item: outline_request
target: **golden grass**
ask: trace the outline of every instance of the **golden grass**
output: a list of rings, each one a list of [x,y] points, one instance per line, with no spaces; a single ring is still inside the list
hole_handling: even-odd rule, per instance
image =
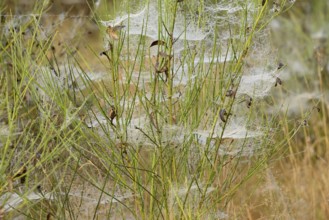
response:
[[[267,169],[257,175],[240,189],[228,207],[228,213],[235,218],[240,219],[303,219],[307,220],[312,219],[329,219],[329,189],[328,185],[329,179],[328,165],[329,159],[328,145],[329,137],[323,136],[323,130],[328,129],[329,124],[319,120],[324,115],[320,113],[311,118],[309,124],[302,129],[286,148],[282,158],[276,159],[274,163],[269,165]],[[328,115],[328,111],[324,114]]]

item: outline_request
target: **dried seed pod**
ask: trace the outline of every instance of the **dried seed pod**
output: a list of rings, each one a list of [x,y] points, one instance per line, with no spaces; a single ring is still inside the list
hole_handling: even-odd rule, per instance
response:
[[[253,99],[250,97],[251,98],[246,101],[247,105],[247,108],[250,108],[252,104]]]
[[[166,42],[165,42],[161,40],[156,40],[152,42],[150,46],[151,47],[158,45],[166,46]]]
[[[112,124],[113,124],[113,121],[117,115],[117,112],[114,106],[111,106],[108,112],[108,115]]]
[[[27,170],[26,166],[23,166],[19,171],[14,177],[14,178],[18,178],[20,179],[20,183],[23,184],[25,183],[26,179],[26,174]]]
[[[227,89],[226,96],[227,97],[235,97],[236,93],[236,90],[230,89],[228,91]]]
[[[311,109],[314,110],[314,109],[318,111],[316,112],[320,112],[321,110],[319,107],[315,106]]]
[[[41,185],[37,185],[37,191],[41,194],[43,194]]]
[[[276,77],[275,87],[277,87],[277,85],[282,85],[282,80],[278,77]]]
[[[107,51],[104,51],[100,53],[100,56],[104,55],[104,57],[105,55],[110,63],[111,61],[111,59],[107,53]]]
[[[115,27],[109,26],[108,26],[106,31],[107,31],[108,34],[111,39],[117,40],[119,39],[118,32],[126,26],[123,25],[119,25],[117,26],[113,26]]]
[[[245,94],[244,97],[245,95],[245,100],[243,101],[246,101],[247,108],[250,108],[252,104],[253,100],[252,97],[248,96],[250,95]]]
[[[228,120],[226,120],[227,113],[225,109],[221,109],[219,113],[220,118],[224,123]]]
[[[279,70],[285,65],[281,62],[279,62],[278,67],[277,69]]]

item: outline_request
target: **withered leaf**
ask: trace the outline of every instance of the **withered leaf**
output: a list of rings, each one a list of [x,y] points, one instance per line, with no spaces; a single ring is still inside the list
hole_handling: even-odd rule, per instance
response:
[[[278,77],[276,78],[275,87],[277,87],[277,85],[282,85],[282,80]]]
[[[119,39],[118,32],[119,31],[125,27],[124,25],[119,25],[117,26],[113,26],[115,27],[109,26],[107,28],[107,32],[110,38],[115,39],[113,40],[117,40]]]
[[[221,109],[219,114],[220,118],[223,122],[226,122],[226,119],[227,113],[225,109]]]

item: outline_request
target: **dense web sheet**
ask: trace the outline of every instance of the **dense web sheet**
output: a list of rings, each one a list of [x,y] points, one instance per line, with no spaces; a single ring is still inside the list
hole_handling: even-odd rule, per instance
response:
[[[178,4],[177,15],[173,36],[177,38],[172,51],[173,84],[175,91],[172,96],[173,101],[184,102],[188,88],[199,83],[213,80],[214,76],[208,73],[212,66],[219,66],[229,62],[235,62],[239,55],[228,46],[230,39],[239,40],[239,30],[250,28],[253,20],[253,13],[257,12],[259,6],[254,4],[254,1],[221,1],[217,3],[205,3],[205,21],[202,25],[198,24],[198,15],[194,11],[198,9],[198,2],[187,11]],[[255,131],[247,129],[248,118],[241,119],[245,114],[244,104],[239,103],[247,96],[258,102],[268,95],[280,73],[277,68],[277,62],[275,58],[275,53],[268,42],[269,32],[265,29],[256,34],[254,42],[244,62],[241,79],[236,92],[237,102],[233,105],[233,110],[237,117],[233,117],[229,120],[222,138],[242,139],[247,138],[260,138],[263,130],[260,126]],[[159,26],[163,25],[164,21],[159,21],[159,10],[166,14],[165,7],[159,9],[156,1],[151,1],[147,4],[143,5],[130,14],[121,13],[118,17],[109,21],[99,21],[105,27],[109,26],[124,25],[122,32],[130,37],[129,42],[130,56],[124,51],[119,58],[126,62],[133,58],[132,54],[136,53],[137,47],[141,36],[146,37],[146,46],[159,37]],[[144,97],[118,101],[121,106],[135,105],[140,108],[130,121],[128,126],[129,134],[126,141],[137,144],[145,143],[149,146],[153,145],[135,126],[150,132],[150,117],[141,107],[152,95],[152,91],[146,88],[154,81],[153,66],[149,64],[135,69],[131,75],[124,74],[120,77],[121,83],[128,83],[139,88],[143,88]],[[49,71],[48,67],[35,67],[35,74],[39,88],[39,93],[44,101],[51,100],[51,94],[47,94],[47,88],[72,88],[72,84],[77,84],[76,88],[83,90],[88,86],[81,77],[81,73],[74,68],[69,69],[63,65],[58,65],[58,71],[62,74],[58,74],[53,70]],[[214,126],[210,123],[191,129],[181,125],[170,126],[162,123],[161,128],[164,135],[163,140],[174,140],[181,143],[188,138],[199,136],[197,143],[204,146],[207,138],[220,138],[223,124],[218,120],[215,130],[210,129]],[[96,113],[91,120],[85,121],[88,127],[98,127],[108,124],[108,119],[100,112]],[[95,71],[88,74],[88,79],[96,83],[109,82],[111,77],[105,72]],[[68,38],[74,40],[74,34],[77,28],[85,24],[81,19],[69,19],[74,25],[72,30],[66,34]],[[144,48],[145,60],[151,63],[153,58],[157,55],[158,51],[156,47],[152,48]],[[41,38],[52,32],[51,28],[45,23],[42,27]],[[66,22],[65,14],[60,14],[54,21],[58,26]],[[221,78],[225,86],[232,78],[233,73]],[[168,101],[168,94],[157,97],[159,103]],[[104,38],[104,50],[108,49],[109,38],[105,33]],[[114,125],[120,120],[124,121],[127,115],[123,114],[120,119],[114,119]],[[218,98],[211,101],[219,106],[223,104]],[[244,10],[248,10],[247,20],[245,19]],[[69,71],[74,80],[70,79],[67,74]],[[24,18],[20,18],[19,22],[24,23]],[[166,35],[166,31],[162,29],[162,33]],[[116,141],[115,134],[111,134]],[[52,79],[50,84],[48,79]]]
[[[151,118],[142,106],[152,98],[152,92],[145,88],[156,79],[150,72],[154,71],[152,65],[146,65],[133,71],[132,75],[124,74],[120,77],[120,84],[128,83],[133,86],[140,88],[144,94],[140,96],[126,100],[119,100],[119,104],[122,108],[135,105],[137,109],[129,120],[130,115],[124,113],[113,120],[113,124],[109,124],[109,119],[99,110],[94,109],[87,112],[90,116],[85,122],[87,129],[93,129],[117,144],[121,141],[121,135],[126,135],[125,141],[132,146],[156,150],[158,145],[169,147],[183,146],[187,141],[191,150],[189,160],[191,164],[196,163],[199,152],[204,153],[203,149],[214,150],[219,146],[217,151],[220,156],[228,156],[250,157],[256,154],[262,148],[261,141],[265,134],[265,129],[257,119],[250,125],[245,103],[240,103],[246,96],[250,97],[257,103],[267,96],[281,73],[278,69],[274,51],[269,43],[269,33],[266,29],[256,34],[254,42],[244,62],[241,79],[236,92],[237,100],[232,109],[233,114],[225,125],[215,114],[223,103],[219,96],[209,100],[215,107],[203,114],[212,119],[195,127],[185,124],[177,124],[171,125],[163,119],[159,119],[159,127],[161,131],[161,139],[155,141],[150,138],[156,132]],[[172,95],[174,102],[186,102],[186,94],[190,86],[201,82],[214,80],[213,72],[206,74],[207,70],[211,70],[211,66],[221,66],[225,63],[235,62],[240,54],[236,54],[229,45],[230,40],[240,40],[241,34],[239,30],[250,28],[254,14],[259,6],[255,5],[253,1],[232,1],[226,0],[215,4],[207,2],[205,6],[206,21],[201,27],[197,24],[198,16],[194,14],[185,14],[179,8],[174,30],[173,37],[178,39],[173,48],[173,84],[175,91]],[[135,54],[141,36],[146,37],[147,47],[159,37],[159,11],[156,1],[151,2],[131,14],[122,14],[111,21],[99,21],[104,27],[111,26],[124,25],[122,32],[130,37],[130,53]],[[59,65],[57,73],[47,67],[32,66],[42,103],[51,102],[53,94],[47,92],[53,88],[59,88],[63,92],[68,88],[74,90],[73,83],[81,90],[87,89],[88,85],[80,72],[75,68],[68,69],[66,65]],[[113,196],[118,200],[103,195],[102,200],[97,193],[82,198],[86,206],[91,206],[127,200],[137,195],[119,193]],[[183,197],[190,193],[198,196],[198,190],[204,186],[200,185],[191,185],[188,192],[186,187],[178,186],[172,186],[169,190],[169,201],[174,207],[176,198]],[[111,82],[110,71],[106,72],[93,71],[88,73],[88,79],[94,83]],[[76,30],[85,24],[81,19],[71,20],[74,25],[72,29],[65,33],[70,40],[74,40]],[[0,199],[7,199],[12,207],[17,207],[24,199],[16,194],[9,194]],[[306,94],[302,94],[296,98],[291,100],[284,105],[295,105],[295,102],[306,102],[311,98]],[[149,62],[158,52],[156,48],[145,48],[145,60]],[[52,31],[51,27],[44,25],[39,40],[44,40]],[[157,103],[164,103],[168,101],[168,93],[161,96],[156,96]],[[70,125],[76,115],[68,113],[65,119],[66,126]],[[221,79],[225,86],[231,80],[234,73],[230,73]],[[110,38],[104,33],[104,50],[108,50]],[[120,56],[120,60],[127,61],[134,57],[123,52]],[[32,193],[25,197],[30,200],[37,200],[41,199],[39,195]],[[64,13],[56,19],[57,25],[66,22]],[[72,197],[79,197],[81,191],[77,190],[65,195]],[[227,218],[226,214],[219,211],[214,215],[219,219]],[[113,126],[118,126],[120,121],[122,132],[113,132]],[[244,9],[249,11],[245,23],[241,22],[245,19]],[[0,135],[6,135],[5,129],[0,128]],[[205,193],[211,193],[215,188],[209,187]],[[68,77],[68,71],[73,76],[74,80]],[[53,195],[47,195],[50,201]],[[214,47],[217,54],[212,53]],[[189,69],[196,70],[189,73]],[[20,19],[23,24],[25,19]],[[85,98],[90,98],[90,93]],[[122,126],[127,121],[128,125]],[[319,95],[314,93],[312,97]],[[110,96],[110,102],[114,102]],[[73,111],[78,107],[72,107]]]
[[[203,53],[196,54],[192,61],[195,69],[199,66],[208,66],[214,64],[220,65],[221,63],[234,61],[233,51],[229,50],[227,55],[223,52],[227,50],[227,41],[232,38],[237,38],[238,36],[230,33],[230,29],[240,28],[243,12],[246,8],[251,12],[247,20],[252,22],[252,13],[257,10],[257,6],[250,2],[239,2],[223,1],[216,4],[208,3],[205,8],[206,13],[209,17],[204,27],[199,29],[192,16],[184,14],[179,9],[174,31],[173,36],[179,38],[173,49],[175,57],[173,66],[175,74],[173,81],[175,87],[190,85],[197,80],[211,80],[211,76],[202,76],[202,74],[197,72],[193,75],[186,75],[188,66],[187,62],[180,66],[180,58],[187,45],[198,49],[205,45],[210,49],[214,47],[215,24],[220,31],[216,33],[218,38],[216,46],[218,49],[223,51],[221,55],[213,57],[207,50]],[[268,36],[267,29],[257,35],[256,43],[250,50],[252,55],[245,60],[248,65],[244,68],[240,84],[237,92],[238,100],[247,95],[258,101],[267,96],[270,90],[274,85],[278,73],[273,51],[271,50],[270,45],[263,42]],[[158,39],[159,22],[158,17],[159,10],[154,2],[151,3],[140,10],[129,15],[121,15],[113,20],[101,22],[105,26],[125,25],[124,32],[130,35],[143,35],[150,38],[149,42]],[[206,144],[206,139],[210,137],[212,130],[205,129],[192,131],[181,126],[176,127],[164,126],[162,133],[181,144],[185,137],[199,136],[197,141],[202,145]],[[262,128],[260,127],[255,131],[246,129],[247,119],[242,120],[233,118],[229,122],[222,138],[231,138],[235,139],[254,138],[262,136]],[[129,140],[150,145],[153,144],[135,128],[137,126],[146,130],[149,125],[145,122],[149,120],[148,115],[140,115],[129,122]],[[144,85],[153,81],[154,79],[149,73],[147,69],[145,72],[138,71],[130,77],[123,77],[123,81],[128,78],[137,83]],[[221,133],[222,125],[218,122],[212,138],[219,138]],[[184,100],[184,88],[181,92],[174,96]],[[157,52],[151,50],[150,56],[154,56]],[[237,106],[236,110],[238,113],[242,106]],[[226,77],[225,81],[229,81],[230,77]],[[151,98],[151,93],[145,95]],[[96,122],[89,126],[96,126]],[[138,104],[140,100],[134,101]],[[246,23],[245,27],[250,27]],[[137,44],[132,43],[132,46]]]
[[[128,14],[120,16],[110,21],[102,21],[101,23],[105,26],[112,26],[123,25],[127,28],[126,32],[130,35],[144,35],[151,38],[155,40],[158,39],[159,34],[158,32],[159,28],[158,27],[161,22],[158,17],[159,11],[156,3],[153,2],[146,6],[140,11],[134,14]],[[184,35],[184,40],[197,41],[203,40],[207,36],[207,32],[203,31],[194,24],[192,23],[184,23],[185,20],[182,14],[178,14],[178,16],[176,20],[175,27],[173,34],[173,38],[178,38]],[[148,26],[144,28],[146,24]]]

